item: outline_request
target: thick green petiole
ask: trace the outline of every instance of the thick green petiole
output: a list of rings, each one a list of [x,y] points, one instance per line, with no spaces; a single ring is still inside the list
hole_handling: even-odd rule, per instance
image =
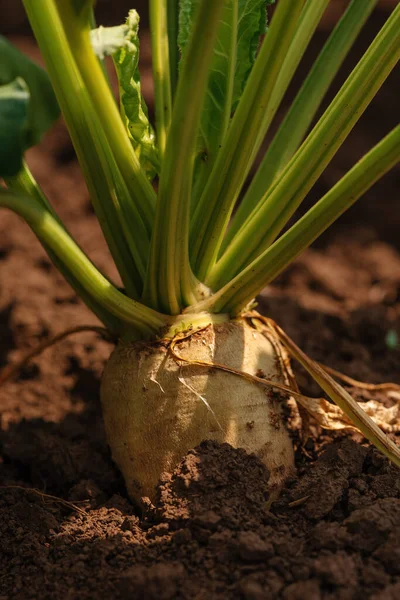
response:
[[[213,288],[227,282],[270,246],[298,207],[346,138],[400,58],[400,4],[394,11],[315,127],[279,177],[270,188],[265,196],[247,219],[218,262],[206,283]]]
[[[43,192],[37,183],[25,162],[24,161],[23,167],[19,174],[14,178],[6,180],[8,188],[16,192],[20,192],[34,198],[43,205],[58,222],[61,226],[65,227],[53,209]],[[125,232],[128,242],[133,239],[132,232],[129,228],[129,219],[121,218],[121,226]],[[138,266],[140,269],[140,275],[142,279],[144,278],[146,263],[141,263],[137,260]],[[132,250],[139,259],[140,256],[137,247],[132,244]],[[111,192],[114,196],[115,206],[118,207],[118,196]],[[108,162],[112,164],[113,157],[111,155]],[[126,189],[121,191],[126,193]]]
[[[196,282],[191,271],[188,254],[189,236],[189,217],[192,179],[197,135],[202,106],[207,86],[208,74],[220,17],[225,0],[213,0],[212,4],[200,3],[191,38],[183,63],[176,93],[172,118],[160,178],[155,224],[153,232],[149,267],[147,275],[144,299],[152,306],[170,314],[179,314],[183,306],[196,300]]]
[[[304,82],[266,153],[253,179],[230,224],[221,249],[225,250],[240,228],[260,200],[267,191],[276,176],[284,167],[292,157],[300,145],[328,89],[360,31],[379,0],[352,0],[347,9],[330,36]],[[292,52],[296,51],[297,47],[296,36],[291,45]],[[303,27],[306,28],[308,21],[303,21]],[[307,6],[302,12],[306,13]]]
[[[379,179],[400,161],[400,124],[365,156],[312,208],[294,225],[245,269],[223,288],[208,300],[195,307],[199,310],[209,310],[215,312],[228,312],[232,314],[239,314],[257,294],[280,273],[345,211],[351,206]]]
[[[116,162],[119,168],[138,211],[150,235],[155,205],[155,194],[142,168],[129,140],[126,130],[119,113],[118,107],[103,73],[98,60],[92,48],[90,37],[90,19],[83,21],[77,13],[73,0],[57,0],[58,11],[69,43],[70,49],[88,93],[92,100],[94,109],[103,128]]]
[[[22,169],[20,171],[15,177],[5,179],[8,189],[18,193],[21,193],[33,197],[49,211],[55,219],[56,219],[61,223],[47,198],[37,183],[25,161],[23,161]]]
[[[317,28],[323,14],[330,0],[307,0],[299,18],[295,32],[273,88],[266,112],[261,130],[259,133],[257,147],[260,147],[265,136],[294,74],[306,50],[312,36]],[[252,155],[255,157],[257,148]]]
[[[107,328],[111,332],[118,335],[123,332],[126,326],[122,321],[118,319],[97,302],[95,298],[91,296],[73,275],[65,262],[59,260],[49,247],[43,244],[45,249],[53,263],[62,274],[71,286],[88,307],[99,319]],[[18,194],[30,197],[48,211],[61,227],[65,228],[63,224],[49,202],[30,171],[25,161],[20,172],[15,178],[6,180],[8,189]]]
[[[149,0],[151,33],[153,74],[155,94],[156,129],[159,153],[161,161],[164,155],[168,131],[171,119],[172,107],[172,100],[170,50],[168,31],[168,0]]]
[[[44,0],[39,5],[31,0],[24,0],[25,8],[46,61],[50,76],[81,164],[95,210],[128,295],[133,298],[140,297],[146,267],[155,194],[141,169],[126,132],[116,105],[97,59],[92,50],[89,36],[90,10],[85,18],[77,16],[70,0]],[[63,68],[58,68],[62,58]]]
[[[259,146],[260,133],[264,126],[265,113],[277,78],[305,0],[281,0],[278,4],[269,30],[250,75],[244,91],[202,196],[199,201],[192,221],[191,236],[193,241],[191,254],[197,277],[204,281],[216,260],[226,227],[242,186],[251,166],[252,157]]]
[[[54,0],[44,0],[39,3],[30,0],[24,0],[25,9],[44,56],[51,79],[83,171],[94,207],[105,237],[128,295],[134,298],[139,297],[141,284],[129,246],[122,232],[120,209],[115,204],[115,185],[114,180],[116,176],[120,179],[119,174],[111,171],[108,159],[111,152],[100,121],[98,119],[92,102],[75,62]],[[62,59],[62,69],[58,68]]]
[[[32,198],[21,196],[0,188],[0,206],[10,209],[20,215],[30,226],[41,242],[54,253],[58,260],[67,267],[74,278],[78,281],[89,297],[93,299],[112,315],[123,322],[132,326],[136,331],[145,336],[153,335],[159,332],[167,323],[167,318],[153,310],[127,297],[113,286],[95,267],[55,218],[40,204]]]
[[[174,97],[178,80],[179,51],[178,46],[179,12],[179,0],[167,0],[168,22],[168,36],[169,52],[170,74],[172,100]]]

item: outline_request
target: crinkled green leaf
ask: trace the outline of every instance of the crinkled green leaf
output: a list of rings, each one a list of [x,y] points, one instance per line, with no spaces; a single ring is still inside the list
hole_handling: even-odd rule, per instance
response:
[[[240,98],[254,63],[259,45],[261,36],[265,34],[267,30],[267,7],[275,2],[275,0],[238,0],[239,4],[238,30],[237,39],[237,55],[235,76],[233,98],[233,108],[235,108]]]
[[[228,126],[231,113],[233,84],[235,65],[236,28],[237,16],[236,8],[233,1],[229,1],[224,8],[215,48],[206,97],[204,102],[201,119],[198,143],[198,152],[200,160],[206,162],[210,166],[214,159]],[[201,0],[181,0],[180,6],[179,36],[178,41],[183,57],[187,47],[197,8]]]
[[[28,109],[30,97],[28,87],[22,79],[18,78],[13,82],[0,86],[0,177],[11,177],[16,175],[20,170],[22,166],[22,159],[26,144],[28,117]]]
[[[202,180],[201,172],[205,177],[212,164],[221,144],[228,126],[231,115],[237,105],[254,62],[261,35],[265,33],[266,29],[267,16],[266,7],[274,0],[227,0],[222,17],[209,79],[208,90],[202,113],[198,143],[198,154],[196,168],[196,177]],[[190,37],[196,13],[200,0],[180,0],[179,29],[178,42],[183,59]]]
[[[0,140],[2,161],[0,168],[0,176],[8,174],[14,175],[18,172],[17,165],[21,166],[23,152],[28,148],[38,143],[42,136],[59,116],[59,108],[49,79],[46,72],[11,45],[4,37],[0,36],[0,85],[2,90],[1,94],[0,123]],[[16,151],[18,146],[20,155],[17,161]],[[9,165],[4,165],[3,161],[7,160],[9,156]],[[14,98],[15,106],[11,106],[12,98]]]
[[[149,121],[147,107],[141,93],[140,73],[138,68],[139,56],[139,39],[138,35],[139,21],[139,15],[135,10],[131,10],[124,25],[108,28],[101,27],[92,31],[91,36],[92,46],[98,57],[111,56],[115,66],[119,81],[121,108],[121,113],[126,122],[127,129],[133,146],[141,164],[150,179],[154,178],[159,169],[159,163],[154,131]]]

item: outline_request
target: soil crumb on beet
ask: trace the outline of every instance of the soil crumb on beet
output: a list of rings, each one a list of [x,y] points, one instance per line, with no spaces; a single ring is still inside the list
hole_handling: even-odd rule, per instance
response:
[[[130,503],[118,494],[108,495],[107,488],[86,480],[70,487],[70,506],[21,488],[1,488],[0,493],[1,522],[0,547],[2,558],[0,580],[1,598],[19,599],[107,598],[163,600],[243,598],[249,600],[280,598],[287,600],[320,599],[395,598],[400,580],[400,473],[374,450],[361,447],[349,438],[332,443],[313,465],[288,484],[279,501],[269,509],[265,492],[269,474],[258,458],[224,444],[205,442],[188,453],[173,473],[165,475],[159,485],[157,505],[140,518]],[[18,461],[27,466],[27,458],[20,454]]]

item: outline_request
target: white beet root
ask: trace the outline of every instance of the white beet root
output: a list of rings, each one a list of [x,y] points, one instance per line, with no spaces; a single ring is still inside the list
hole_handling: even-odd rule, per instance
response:
[[[123,474],[130,497],[138,503],[145,495],[154,501],[156,485],[162,473],[171,471],[189,450],[204,440],[211,439],[245,449],[258,455],[270,470],[271,492],[276,492],[294,468],[294,454],[291,440],[282,418],[282,400],[271,387],[266,387],[234,374],[217,369],[178,363],[169,350],[167,342],[149,343],[119,344],[113,352],[105,369],[102,381],[101,395],[106,434],[113,458]],[[290,384],[290,368],[282,347],[271,338],[253,327],[243,318],[227,323],[211,326],[190,336],[176,345],[175,350],[183,359],[217,363],[284,384]]]

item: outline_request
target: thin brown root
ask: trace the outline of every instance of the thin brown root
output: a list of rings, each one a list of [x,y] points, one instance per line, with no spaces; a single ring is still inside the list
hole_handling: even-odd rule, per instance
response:
[[[299,362],[308,372],[319,385],[328,395],[354,425],[358,430],[395,464],[400,468],[400,449],[387,436],[367,413],[361,407],[343,387],[338,383],[317,363],[308,357],[284,332],[277,324],[269,320],[281,341],[291,356]]]
[[[171,341],[169,350],[174,358],[181,363],[185,363],[189,366],[197,366],[209,369],[218,369],[241,377],[247,380],[260,385],[274,388],[287,395],[295,398],[301,407],[309,413],[322,428],[332,430],[352,429],[361,432],[395,463],[399,464],[400,452],[373,420],[374,412],[371,406],[365,406],[365,410],[337,383],[330,377],[329,370],[314,361],[304,354],[273,320],[263,317],[257,313],[249,313],[245,315],[256,327],[256,320],[263,322],[267,327],[268,339],[276,346],[283,344],[291,356],[299,361],[332,399],[334,404],[323,398],[311,398],[300,393],[294,379],[289,381],[292,387],[250,374],[235,368],[217,363],[186,359],[176,351],[176,345],[180,342],[189,338],[200,330],[189,332]],[[395,416],[388,412],[382,415],[378,421],[380,426],[388,431],[396,430]],[[383,389],[391,391],[398,388],[393,384],[365,384],[367,389]]]
[[[288,507],[293,508],[301,506],[307,502],[307,501],[310,497],[310,495],[307,495],[297,500],[293,501],[288,504]]]
[[[393,391],[400,392],[400,385],[395,383],[389,382],[375,384],[363,382],[352,378],[324,364],[315,362],[327,373],[333,377],[348,384],[350,386],[368,391],[381,391],[386,392]],[[257,313],[250,313],[243,315],[252,320],[259,320],[276,331],[278,327],[276,323],[271,319],[265,317]]]
[[[321,368],[322,368],[333,377],[342,381],[353,387],[369,391],[395,391],[400,392],[400,385],[398,384],[388,382],[379,384],[374,384],[362,382],[352,378],[324,364],[318,363]]]
[[[186,363],[186,366],[198,366],[206,368],[215,368],[241,377],[256,384],[277,389],[282,393],[295,398],[299,405],[306,410],[322,428],[329,430],[339,430],[348,429],[360,431],[346,416],[342,409],[321,397],[319,398],[309,397],[290,387],[267,379],[252,375],[243,371],[220,364],[186,359],[176,352],[175,346],[179,339],[173,341],[170,347],[170,351],[175,360]]]
[[[79,326],[68,329],[58,334],[49,340],[47,340],[28,353],[18,362],[12,365],[7,365],[0,373],[0,386],[11,379],[18,374],[18,373],[27,363],[47,349],[60,342],[71,335],[84,332],[94,332],[100,335],[106,340],[110,340],[110,334],[108,330],[102,327],[87,325],[89,326]]]
[[[224,432],[223,428],[220,423],[215,413],[208,402],[205,397],[197,392],[193,387],[188,384],[182,376],[178,378],[180,382],[192,392],[197,398],[203,402],[207,409],[212,415],[218,427],[221,432]]]
[[[180,338],[175,338],[170,345],[169,350],[174,359],[189,366],[197,366],[210,369],[216,369],[233,374],[254,383],[267,387],[275,388],[286,395],[295,397],[297,399],[305,401],[313,400],[318,400],[320,399],[310,398],[304,395],[288,386],[242,371],[233,367],[229,367],[225,365],[218,363],[186,359],[176,352],[175,348],[176,344],[188,338],[198,332],[197,331]]]
[[[0,486],[0,490],[10,490],[14,489],[23,491],[27,493],[31,493],[39,497],[43,500],[47,500],[61,505],[72,510],[77,512],[82,515],[87,516],[86,512],[74,504],[56,496],[46,494],[34,488],[26,488],[22,486],[14,485],[9,485],[5,486]]]

